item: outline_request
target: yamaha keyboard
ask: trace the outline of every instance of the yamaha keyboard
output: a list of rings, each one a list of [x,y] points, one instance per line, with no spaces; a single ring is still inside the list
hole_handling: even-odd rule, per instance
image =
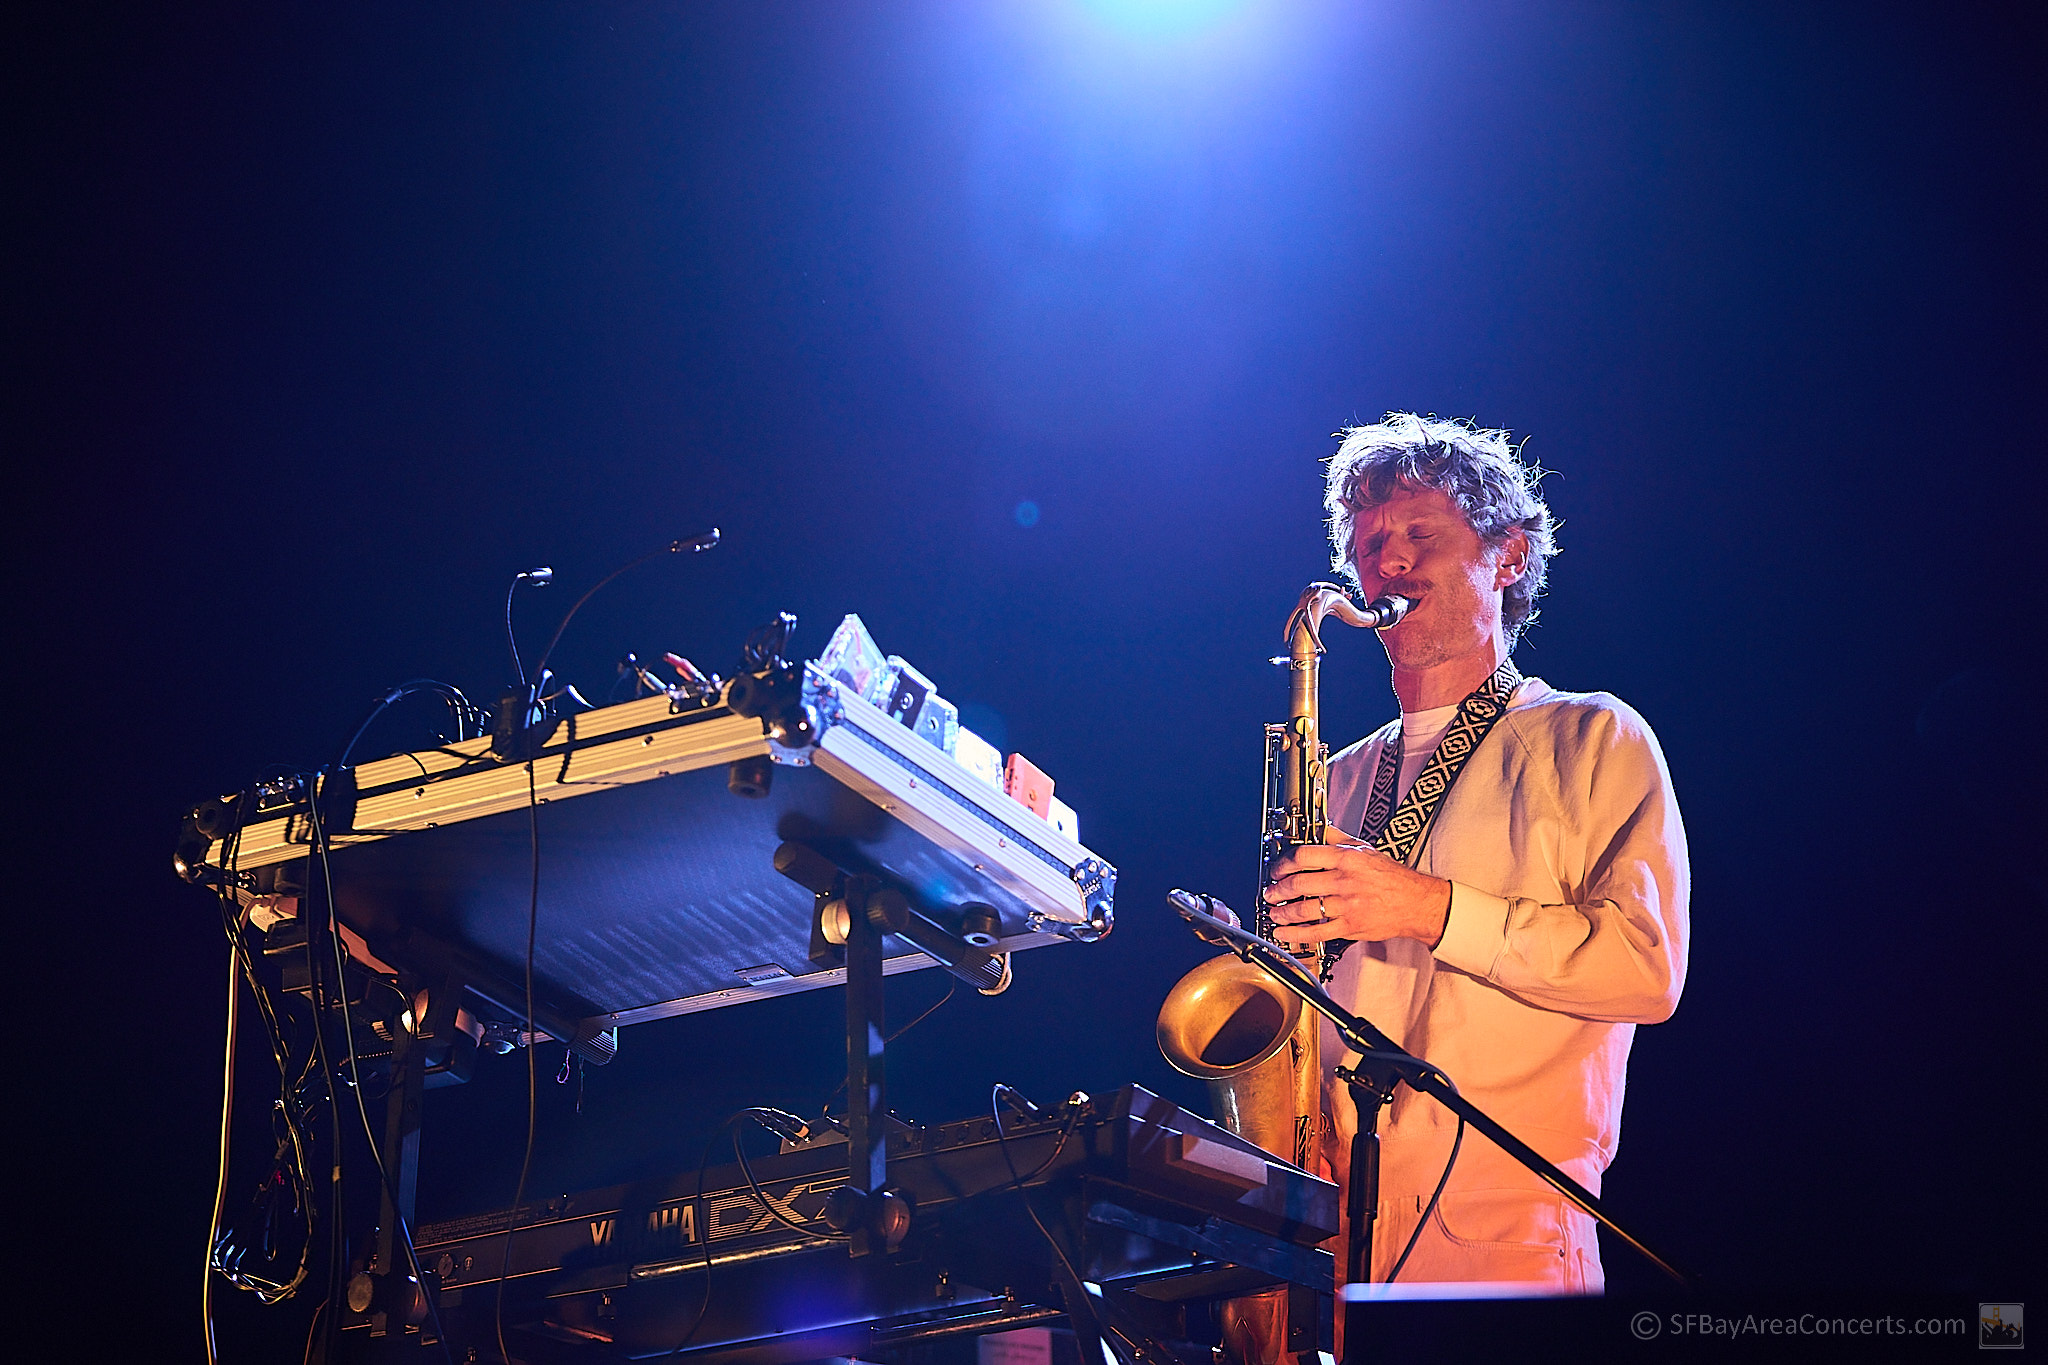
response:
[[[889,1177],[910,1208],[909,1230],[896,1252],[852,1259],[824,1215],[829,1194],[846,1183],[843,1143],[785,1144],[782,1154],[654,1182],[567,1195],[521,1208],[507,1257],[509,1210],[418,1228],[417,1260],[438,1288],[438,1320],[457,1359],[499,1360],[495,1332],[500,1289],[507,1344],[515,1357],[777,1362],[869,1353],[922,1341],[1048,1321],[1068,1311],[1058,1287],[1062,1255],[1081,1279],[1098,1288],[1105,1329],[1156,1342],[1212,1337],[1212,1304],[1277,1284],[1329,1295],[1333,1258],[1318,1245],[1337,1232],[1336,1188],[1134,1085],[1114,1095],[1032,1119],[985,1117],[891,1134]],[[428,1345],[436,1328],[421,1310],[411,1328],[391,1318],[382,1332]]]

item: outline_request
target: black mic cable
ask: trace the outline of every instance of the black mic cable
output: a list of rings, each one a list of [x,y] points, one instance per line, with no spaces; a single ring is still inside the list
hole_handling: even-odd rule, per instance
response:
[[[529,583],[538,588],[544,588],[553,581],[554,571],[550,566],[538,566],[517,574],[508,586],[505,607],[505,622],[508,645],[520,687],[526,686],[526,677],[519,651],[513,621],[513,607],[515,594],[519,586]]]
[[[536,680],[543,675],[547,663],[567,626],[584,604],[607,584],[635,567],[666,554],[675,553],[700,553],[715,547],[720,541],[722,535],[716,527],[698,536],[676,540],[626,563],[597,582],[567,612],[543,651],[533,671]],[[525,687],[525,677],[522,672],[520,682]]]
[[[579,598],[564,617],[534,668],[530,687],[522,676],[519,692],[512,694],[512,704],[521,708],[517,717],[511,716],[501,697],[500,718],[503,733],[494,732],[494,749],[504,757],[524,757],[531,860],[531,879],[524,962],[524,1025],[527,1043],[527,1107],[524,1152],[501,1259],[499,1292],[493,1306],[494,1327],[500,1354],[510,1360],[505,1341],[503,1280],[509,1273],[513,1237],[518,1231],[521,1208],[528,1184],[537,1133],[535,969],[541,874],[537,792],[533,756],[527,745],[539,692],[546,686],[547,662],[571,619],[596,592],[630,569],[666,553],[699,553],[719,543],[720,532],[716,527],[699,536],[677,540],[628,562],[603,578]],[[706,1290],[708,1307],[710,1236],[706,1234]]]

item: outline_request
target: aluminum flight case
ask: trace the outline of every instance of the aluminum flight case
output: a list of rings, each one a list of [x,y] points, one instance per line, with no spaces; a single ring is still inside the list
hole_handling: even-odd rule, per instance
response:
[[[1000,920],[993,951],[1004,953],[1102,937],[1112,926],[1115,868],[815,666],[805,666],[802,695],[818,719],[814,744],[789,750],[721,703],[657,696],[558,718],[529,765],[496,757],[486,737],[377,760],[317,781],[317,805],[301,799],[208,846],[207,860],[244,884],[263,869],[297,869],[284,882],[317,885],[319,831],[336,911],[354,950],[377,965],[460,977],[483,1021],[520,1019],[532,873],[528,800],[537,818],[540,880],[534,960],[537,1026],[597,1062],[610,1057],[609,1032],[624,1025],[842,984],[846,971],[812,961],[813,894],[775,870],[774,853],[787,840],[810,845],[847,870],[873,874],[902,888],[919,914],[957,928],[965,905],[991,908]],[[751,799],[727,788],[730,765],[765,755],[775,762],[766,794]],[[936,965],[906,940],[891,935],[883,951],[888,975]]]

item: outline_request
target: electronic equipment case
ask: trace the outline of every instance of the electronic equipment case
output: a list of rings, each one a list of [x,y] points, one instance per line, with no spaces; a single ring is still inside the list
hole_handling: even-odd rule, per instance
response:
[[[352,949],[378,965],[447,967],[498,1019],[521,1019],[535,829],[540,870],[534,953],[535,1023],[597,1062],[608,1059],[618,1026],[843,984],[846,971],[813,960],[814,895],[774,869],[774,850],[791,840],[901,888],[918,914],[956,929],[966,907],[995,912],[994,953],[1101,938],[1112,926],[1115,868],[814,665],[805,666],[801,693],[816,721],[813,743],[790,749],[716,699],[657,696],[556,718],[528,762],[498,758],[486,737],[381,759],[317,779],[313,801],[301,794],[208,847],[206,861],[227,871],[245,905],[258,901],[265,867],[279,887],[326,877]],[[774,762],[765,794],[748,798],[727,785],[734,764],[765,757]],[[884,947],[888,975],[935,965],[935,959],[895,935]]]

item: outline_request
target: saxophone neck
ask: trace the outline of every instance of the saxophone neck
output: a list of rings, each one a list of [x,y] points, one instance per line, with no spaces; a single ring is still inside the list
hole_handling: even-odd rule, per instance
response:
[[[1324,648],[1320,636],[1323,621],[1332,614],[1350,624],[1360,624],[1358,608],[1341,587],[1318,581],[1305,589],[1289,618],[1286,631],[1290,665],[1294,670],[1313,669]]]
[[[1323,649],[1320,633],[1323,621],[1332,616],[1350,626],[1381,631],[1397,624],[1413,605],[1411,599],[1398,595],[1383,596],[1362,608],[1341,586],[1317,581],[1306,588],[1288,621],[1287,631],[1290,665],[1296,669],[1313,668]]]
[[[1333,616],[1351,626],[1368,626],[1375,623],[1340,586],[1319,581],[1306,587],[1288,620],[1286,629],[1291,688],[1289,717],[1299,748],[1300,762],[1320,765],[1319,709],[1319,669],[1324,647],[1321,637],[1322,622]]]

